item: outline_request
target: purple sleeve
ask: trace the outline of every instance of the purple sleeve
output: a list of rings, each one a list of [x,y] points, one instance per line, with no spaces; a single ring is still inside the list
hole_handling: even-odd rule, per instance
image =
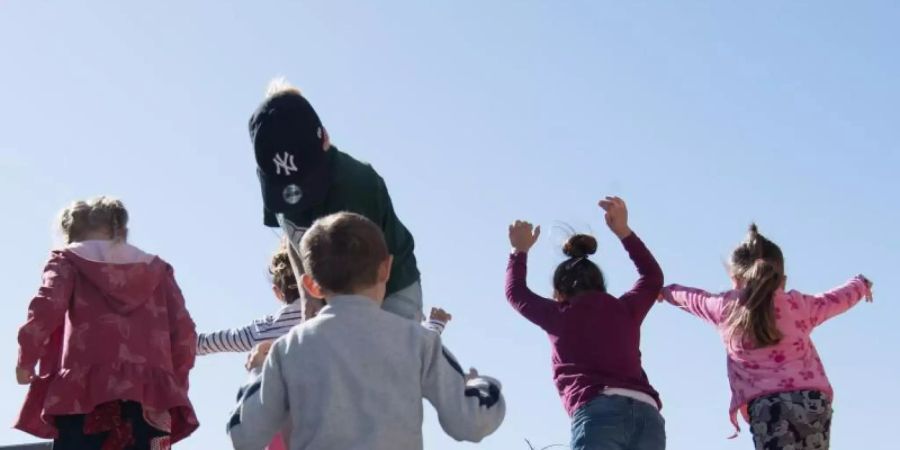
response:
[[[663,284],[663,273],[658,263],[642,241],[636,234],[633,233],[621,241],[636,267],[639,274],[639,278],[631,290],[623,295],[620,299],[626,302],[626,306],[638,323],[642,322],[657,299]]]
[[[506,295],[509,302],[520,314],[530,321],[548,332],[555,329],[556,323],[559,313],[558,305],[555,301],[538,296],[529,289],[526,282],[527,274],[527,253],[515,253],[510,256],[506,276]]]
[[[855,305],[869,293],[869,288],[865,278],[861,276],[857,276],[841,286],[824,293],[816,295],[803,295],[803,302],[806,308],[808,308],[812,326],[817,326],[829,319],[846,311]]]
[[[662,289],[662,294],[665,300],[674,305],[714,325],[719,325],[724,319],[723,314],[724,296],[714,295],[700,289],[693,288],[676,285],[670,285]]]

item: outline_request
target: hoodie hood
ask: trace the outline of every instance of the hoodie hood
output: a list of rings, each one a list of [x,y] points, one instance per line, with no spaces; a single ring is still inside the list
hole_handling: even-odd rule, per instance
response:
[[[125,242],[105,241],[86,241],[69,245],[61,251],[84,279],[92,284],[103,294],[103,298],[114,311],[121,314],[126,314],[141,306],[152,296],[167,273],[167,264],[154,255],[148,254]]]

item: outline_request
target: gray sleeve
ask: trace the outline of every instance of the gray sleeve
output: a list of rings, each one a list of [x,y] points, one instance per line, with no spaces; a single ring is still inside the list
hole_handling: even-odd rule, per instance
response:
[[[436,409],[441,426],[447,434],[458,441],[478,442],[495,431],[503,421],[505,414],[505,402],[501,393],[500,383],[492,378],[480,376],[467,381],[463,370],[452,354],[442,346],[438,334],[428,333],[430,337],[426,350],[423,378],[423,395]]]
[[[237,408],[232,415],[228,425],[228,432],[235,450],[262,450],[269,444],[288,418],[288,398],[281,368],[284,355],[284,341],[280,340],[273,346],[261,372],[251,373],[250,380],[239,391]]]

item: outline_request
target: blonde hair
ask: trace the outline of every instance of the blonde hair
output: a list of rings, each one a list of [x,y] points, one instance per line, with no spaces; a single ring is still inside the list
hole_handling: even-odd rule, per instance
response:
[[[298,95],[302,95],[301,90],[292,84],[283,76],[279,76],[270,80],[266,88],[265,97],[267,99],[283,94],[289,93]]]
[[[99,196],[85,201],[81,200],[76,201],[61,211],[59,215],[59,228],[67,244],[84,240],[89,234],[98,232],[108,234],[111,239],[118,240],[125,240],[127,233],[128,213],[122,201],[118,199],[106,196]]]

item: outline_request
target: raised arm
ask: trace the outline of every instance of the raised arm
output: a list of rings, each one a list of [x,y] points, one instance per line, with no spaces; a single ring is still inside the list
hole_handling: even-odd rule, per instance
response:
[[[425,351],[425,362],[423,366],[422,388],[424,397],[435,407],[441,426],[448,435],[459,441],[478,442],[496,430],[501,424],[505,415],[505,404],[498,381],[488,377],[474,376],[468,379],[456,359],[441,345],[439,336],[432,333]]]
[[[723,309],[725,296],[711,294],[703,290],[674,284],[663,288],[661,292],[663,299],[687,312],[696,316],[714,325],[718,325],[723,319]]]
[[[527,285],[527,253],[540,234],[540,227],[534,228],[529,222],[517,221],[509,227],[510,239],[513,251],[509,258],[506,275],[506,284],[505,289],[507,300],[520,314],[546,331],[554,330],[559,314],[558,303],[537,295],[530,290]]]
[[[829,319],[848,310],[864,298],[871,299],[871,281],[860,275],[853,278],[843,285],[821,294],[815,295],[801,295],[804,307],[808,309],[812,326],[817,326]],[[792,297],[798,293],[792,292]]]
[[[632,233],[622,240],[623,245],[637,268],[639,277],[632,289],[620,297],[634,318],[640,322],[645,318],[650,309],[656,302],[663,284],[663,273],[658,263],[642,241],[636,234]]]
[[[612,232],[619,238],[635,265],[639,274],[639,279],[630,291],[624,294],[620,299],[638,323],[642,322],[658,297],[663,284],[663,273],[658,263],[644,244],[630,228],[628,222],[628,209],[623,199],[609,195],[599,202],[599,206],[605,211],[605,221]]]
[[[54,253],[46,264],[43,273],[41,286],[29,305],[27,319],[24,325],[18,331],[19,353],[17,364],[17,373],[20,383],[25,384],[29,382],[34,373],[35,365],[45,353],[45,347],[49,337],[63,325],[73,291],[75,270],[61,253]]]

